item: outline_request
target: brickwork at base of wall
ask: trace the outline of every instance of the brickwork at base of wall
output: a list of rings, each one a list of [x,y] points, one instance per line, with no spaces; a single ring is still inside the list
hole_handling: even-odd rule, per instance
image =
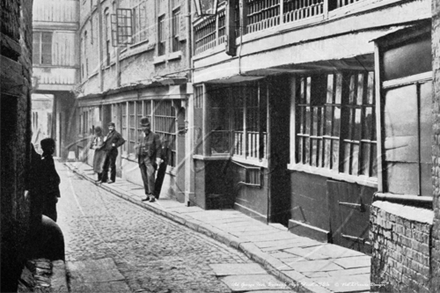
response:
[[[389,292],[430,292],[431,274],[431,260],[430,256],[433,220],[434,215],[432,210],[429,210],[392,203],[380,201],[375,201],[371,207],[370,224],[370,238],[373,244],[372,255],[372,284],[382,287],[378,291]]]

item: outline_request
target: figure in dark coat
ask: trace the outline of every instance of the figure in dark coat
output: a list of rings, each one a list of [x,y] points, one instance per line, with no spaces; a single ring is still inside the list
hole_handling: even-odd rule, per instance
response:
[[[52,156],[55,150],[55,141],[51,138],[45,138],[40,142],[43,153],[41,157],[40,170],[41,193],[43,201],[43,209],[42,213],[50,218],[56,222],[57,218],[56,204],[60,195],[59,185],[60,183],[60,178],[55,168],[54,160]]]
[[[168,163],[171,158],[172,155],[171,150],[169,146],[169,142],[167,138],[163,137],[161,140],[161,146],[160,157],[162,160],[158,166],[157,171],[155,183],[155,189],[154,194],[157,200],[159,198],[161,191]]]
[[[160,139],[158,135],[151,131],[151,127],[149,119],[146,116],[141,119],[141,126],[143,134],[135,148],[136,148],[138,158],[138,162],[141,173],[145,191],[146,198],[141,201],[147,201],[154,202],[156,199],[155,194],[155,172],[158,166],[163,161],[160,157],[161,145]]]
[[[121,146],[125,143],[125,139],[115,130],[115,125],[112,121],[108,124],[109,132],[104,139],[104,144],[103,149],[106,153],[103,167],[102,182],[114,183],[116,179],[116,159],[118,155],[118,151],[117,148]],[[109,168],[111,169],[110,174],[110,179],[108,182],[108,176]]]

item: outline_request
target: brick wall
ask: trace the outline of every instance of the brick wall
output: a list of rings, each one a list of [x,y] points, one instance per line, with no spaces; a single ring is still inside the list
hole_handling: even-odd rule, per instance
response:
[[[32,0],[21,1],[11,0],[3,0],[1,4],[1,63],[0,71],[1,75],[1,116],[2,120],[1,127],[1,211],[1,292],[9,292],[15,290],[25,256],[25,239],[29,223],[29,207],[28,200],[25,196],[26,184],[26,179],[29,161],[30,139],[30,100],[32,36]]]
[[[439,117],[440,111],[440,3],[436,0],[432,0],[432,9],[433,13],[432,24],[432,45],[433,65],[433,91],[434,95],[433,99],[434,105],[433,109],[434,113],[434,123],[433,127],[434,139],[432,150],[433,150],[433,171],[434,193],[434,200],[433,204],[435,217],[434,218],[434,223],[432,245],[432,292],[436,291],[440,286],[440,179],[440,115]]]
[[[372,255],[372,285],[381,287],[379,291],[386,292],[391,292],[395,291],[404,292],[430,292],[430,278],[431,272],[430,245],[433,217],[433,212],[429,210],[387,202],[377,201],[371,205],[371,215],[370,238],[373,244]]]

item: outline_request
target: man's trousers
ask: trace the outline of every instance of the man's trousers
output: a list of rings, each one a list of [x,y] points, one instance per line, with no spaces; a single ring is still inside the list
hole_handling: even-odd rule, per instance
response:
[[[154,166],[150,163],[146,163],[144,162],[139,165],[139,167],[141,172],[142,178],[144,184],[145,194],[148,195],[152,195],[154,194],[155,184],[155,170]]]

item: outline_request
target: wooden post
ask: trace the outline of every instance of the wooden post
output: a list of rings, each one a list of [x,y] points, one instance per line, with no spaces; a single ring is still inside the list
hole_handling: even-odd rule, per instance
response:
[[[235,6],[236,0],[229,0],[227,1],[226,10],[226,46],[225,50],[227,55],[234,56],[236,55],[236,36],[234,24],[235,24]]]

